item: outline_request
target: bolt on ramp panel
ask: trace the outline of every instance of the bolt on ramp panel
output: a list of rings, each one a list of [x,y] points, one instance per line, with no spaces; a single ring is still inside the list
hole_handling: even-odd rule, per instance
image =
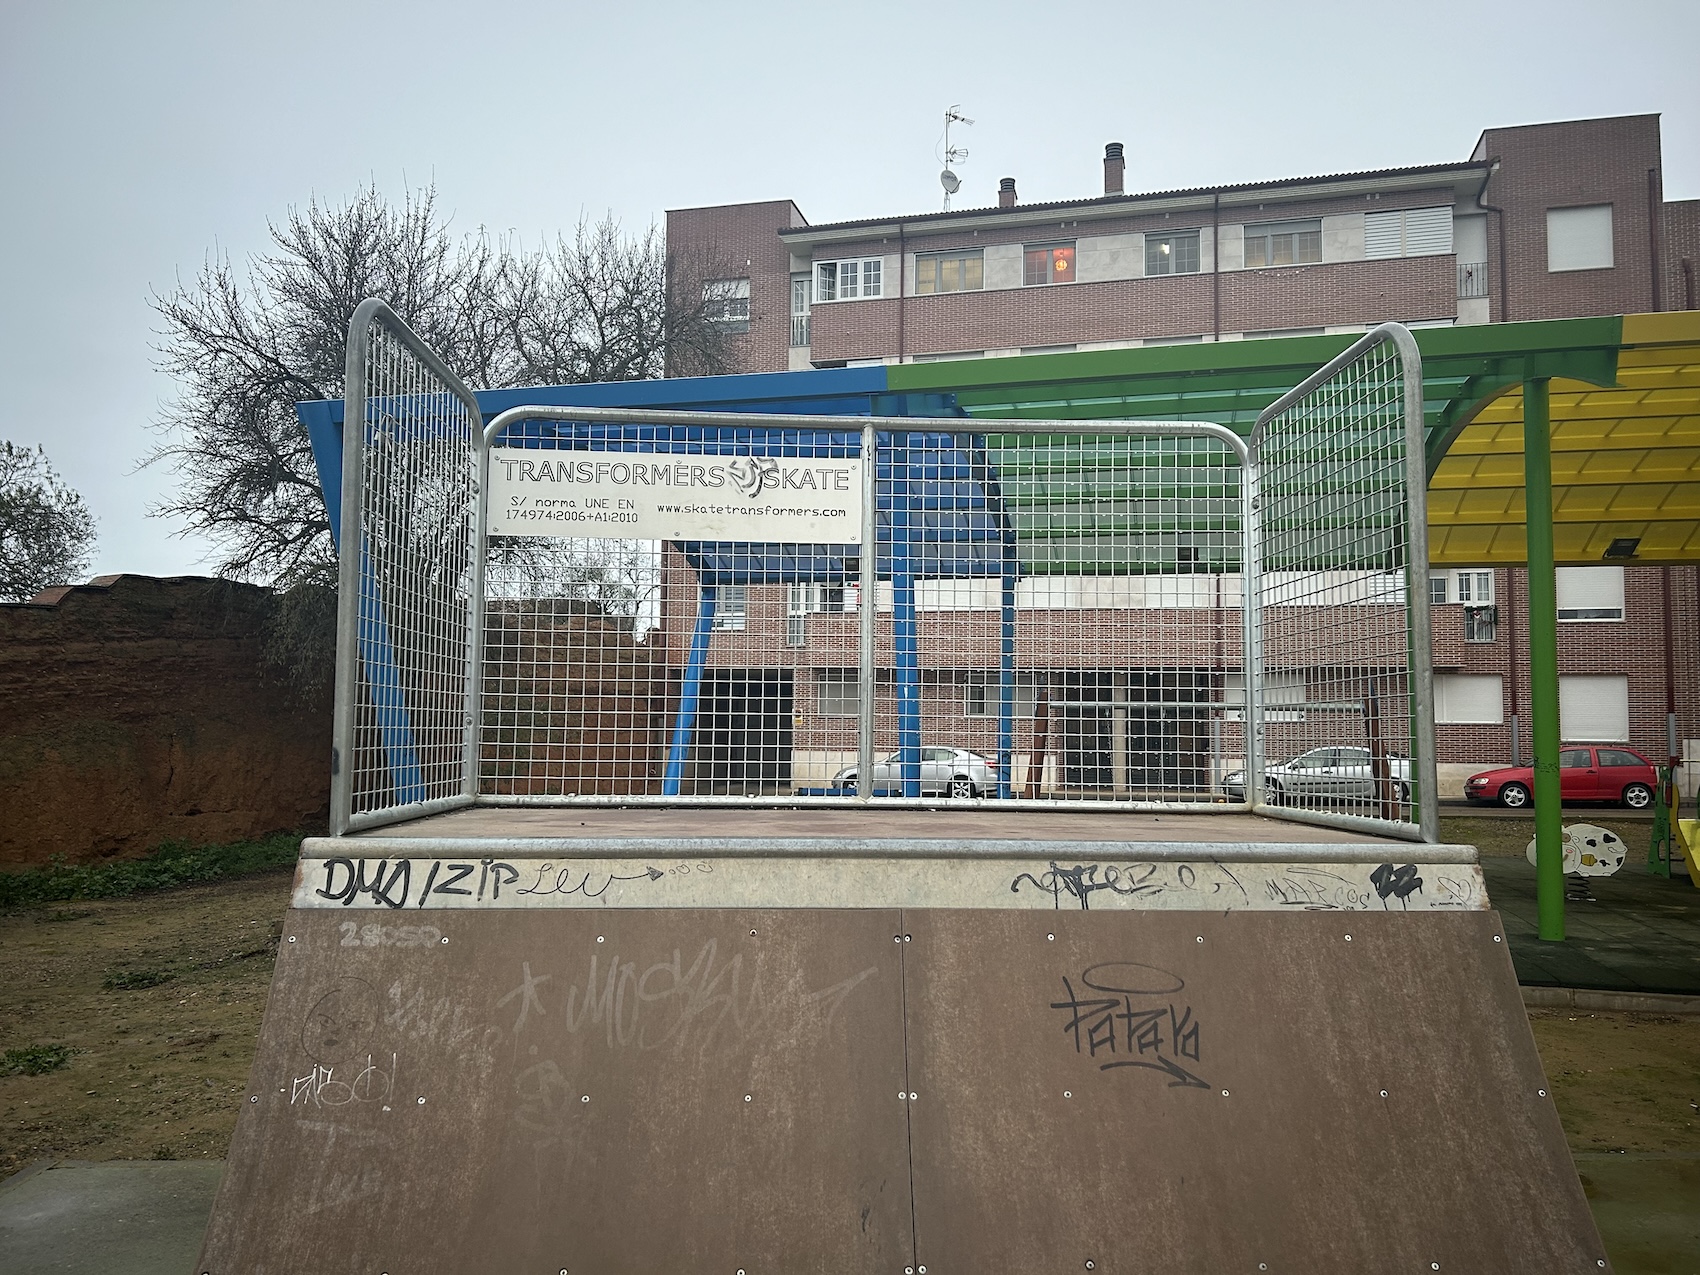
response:
[[[1358,1271],[1586,1271],[1606,1261],[1548,1095],[1496,913],[1316,912],[1103,912],[1063,896],[1050,909],[658,909],[430,911],[332,906],[291,910],[258,1052],[199,1271],[348,1271],[965,1270]]]
[[[422,1272],[897,1271],[912,1261],[903,1060],[897,912],[625,911],[597,913],[465,915],[290,912],[256,1062],[198,1270],[209,1272]]]

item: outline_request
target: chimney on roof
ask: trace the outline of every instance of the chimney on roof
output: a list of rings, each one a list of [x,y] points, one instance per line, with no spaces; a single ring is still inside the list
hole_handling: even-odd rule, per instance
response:
[[[1125,161],[1123,154],[1123,144],[1119,142],[1106,143],[1103,163],[1104,167],[1104,192],[1106,196],[1124,194]]]
[[[1005,208],[1014,207],[1017,201],[1016,182],[1013,177],[1005,177],[1000,180],[998,199],[999,206]]]

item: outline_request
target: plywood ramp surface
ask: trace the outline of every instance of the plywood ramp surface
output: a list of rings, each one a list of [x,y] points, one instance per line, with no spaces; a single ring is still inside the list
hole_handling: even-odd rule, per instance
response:
[[[1132,1272],[1597,1271],[1605,1260],[1546,1088],[1495,913],[866,910],[639,909],[393,913],[291,911],[258,1054],[199,1271],[211,1272],[739,1272]]]

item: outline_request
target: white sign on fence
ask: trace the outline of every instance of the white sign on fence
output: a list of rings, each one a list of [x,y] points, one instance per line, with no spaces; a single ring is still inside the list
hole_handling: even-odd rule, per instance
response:
[[[782,458],[572,450],[492,449],[489,454],[489,531],[491,535],[837,544],[859,544],[862,524],[862,461],[858,458]]]

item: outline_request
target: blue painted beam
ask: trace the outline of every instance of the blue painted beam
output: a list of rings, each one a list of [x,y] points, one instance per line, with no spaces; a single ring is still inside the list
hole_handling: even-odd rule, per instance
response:
[[[664,776],[662,794],[666,796],[678,796],[686,760],[689,755],[700,694],[700,689],[713,627],[718,591],[715,586],[707,585],[701,587],[698,612],[682,686],[681,699]]]

